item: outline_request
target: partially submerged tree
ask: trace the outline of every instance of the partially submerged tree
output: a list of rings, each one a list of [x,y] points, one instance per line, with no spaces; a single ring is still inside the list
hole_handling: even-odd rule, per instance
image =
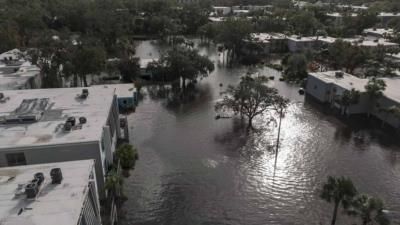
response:
[[[139,58],[127,58],[120,60],[118,63],[118,70],[119,70],[123,81],[126,82],[131,82],[139,75],[140,71],[140,69]]]
[[[287,108],[288,100],[279,95],[277,89],[266,86],[267,78],[265,77],[256,77],[254,78],[248,75],[242,77],[240,83],[236,86],[229,86],[226,91],[224,99],[216,104],[214,108],[219,109],[226,107],[243,116],[247,117],[248,121],[248,128],[253,128],[253,119],[257,116],[261,115],[269,110],[280,110],[283,106],[283,108]]]
[[[121,166],[124,170],[128,170],[133,168],[138,157],[137,150],[131,145],[127,144],[123,144],[117,149],[116,154],[117,158],[119,161]]]
[[[323,188],[321,192],[320,197],[330,203],[334,203],[334,208],[331,223],[331,225],[335,225],[337,217],[339,207],[342,206],[345,210],[349,207],[353,199],[357,195],[357,191],[351,180],[348,178],[342,177],[338,177],[340,178],[329,176],[327,182],[323,186]]]
[[[339,105],[341,105],[341,113],[343,114],[347,114],[347,111],[349,107],[353,105],[358,104],[361,95],[359,91],[358,91],[353,88],[350,91],[346,90],[339,96],[338,101]]]
[[[353,202],[352,203],[352,208],[348,212],[350,215],[359,217],[362,223],[362,225],[374,224],[383,225],[389,225],[390,223],[389,219],[386,216],[383,210],[384,210],[384,205],[382,200],[380,199],[368,196],[368,195],[363,194],[358,196],[357,196]]]
[[[167,80],[171,81],[182,80],[182,89],[185,90],[186,86],[186,80],[193,81],[200,77],[208,76],[209,73],[214,70],[214,64],[205,56],[200,55],[197,50],[186,48],[180,47],[176,47],[169,51],[160,58],[158,65],[163,67],[162,71],[165,73]]]
[[[368,112],[368,116],[370,115],[371,111],[373,111],[375,107],[376,103],[376,102],[379,98],[383,96],[383,92],[386,88],[386,82],[382,80],[374,77],[370,79],[365,87],[367,93],[370,99],[370,108]]]

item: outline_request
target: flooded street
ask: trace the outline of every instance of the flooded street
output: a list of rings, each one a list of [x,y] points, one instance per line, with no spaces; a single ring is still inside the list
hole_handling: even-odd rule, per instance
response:
[[[353,138],[354,132],[334,117],[325,114],[314,105],[304,101],[304,96],[298,95],[298,88],[279,81],[279,73],[271,69],[260,69],[261,75],[276,76],[270,85],[278,88],[281,94],[292,101],[282,122],[281,144],[276,165],[273,147],[276,142],[276,127],[268,125],[269,115],[257,118],[254,124],[258,131],[247,133],[241,128],[240,121],[232,119],[215,120],[214,103],[223,96],[219,94],[230,84],[238,84],[241,75],[247,72],[247,68],[237,68],[231,69],[216,65],[215,71],[208,77],[198,82],[197,87],[199,91],[197,99],[180,107],[167,107],[164,100],[151,98],[144,88],[144,98],[129,119],[132,143],[138,148],[140,158],[130,177],[125,180],[124,191],[128,198],[123,207],[125,215],[121,222],[125,225],[247,225],[280,224],[328,224],[334,207],[319,198],[319,190],[329,175],[350,177],[360,192],[379,197],[383,199],[392,216],[399,218],[400,212],[400,146],[387,140],[382,140],[385,135],[365,131],[366,138],[363,143],[355,142]],[[144,41],[137,49],[137,55],[146,58],[158,57],[157,48]],[[214,61],[218,62],[218,56],[215,50],[202,48],[200,53],[209,55]],[[349,219],[340,213],[337,224],[349,224]]]

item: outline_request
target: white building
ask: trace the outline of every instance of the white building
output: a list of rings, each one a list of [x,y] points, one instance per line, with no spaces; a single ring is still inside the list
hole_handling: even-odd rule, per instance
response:
[[[343,25],[343,18],[346,17],[356,17],[359,15],[355,13],[344,14],[337,12],[332,12],[334,13],[327,13],[326,16],[332,19],[334,23],[337,26],[339,26]]]
[[[217,16],[225,16],[229,15],[232,11],[232,8],[231,7],[223,6],[213,6],[214,14]]]
[[[58,163],[1,168],[0,171],[0,192],[2,197],[0,199],[0,220],[2,225],[33,225],[37,224],[44,225],[102,225],[101,221],[99,201],[93,160],[85,160],[83,161],[74,161]],[[62,180],[53,180],[50,174],[53,169],[61,169]]]
[[[29,62],[26,61],[20,65],[12,65],[0,64],[0,91],[7,90],[30,89],[40,88],[42,83],[42,78],[40,70],[37,66],[33,65]]]
[[[101,198],[105,197],[104,188],[105,176],[109,167],[113,162],[113,154],[115,150],[117,140],[121,135],[118,106],[115,89],[107,86],[94,86],[87,88],[38,89],[6,91],[2,92],[0,102],[0,167],[58,162],[75,160],[94,159],[99,189]]]
[[[287,51],[287,47],[288,43],[287,37],[285,34],[277,33],[254,33],[250,34],[250,39],[244,41],[247,41],[259,44],[263,49],[264,53],[276,53],[283,52]]]
[[[288,37],[287,36],[288,44],[288,48],[290,52],[298,52],[307,50],[315,48],[316,42],[316,40],[310,37],[304,37],[293,35]]]
[[[396,78],[381,78],[386,84],[386,88],[383,93],[383,97],[378,99],[375,104],[371,99],[366,92],[365,86],[368,84],[368,79],[361,78],[339,71],[329,71],[325,72],[309,73],[306,89],[307,94],[322,103],[326,103],[336,108],[341,108],[335,101],[339,95],[340,97],[345,90],[350,91],[354,89],[360,92],[361,94],[358,104],[350,106],[347,110],[346,114],[365,114],[369,112],[376,117],[386,122],[396,128],[400,128],[400,119],[393,115],[384,112],[382,109],[387,109],[394,106],[396,107],[400,107],[400,91],[398,91],[398,87],[400,87],[400,79]]]
[[[377,15],[377,16],[379,20],[380,20],[382,24],[386,26],[390,20],[391,21],[392,19],[399,18],[400,18],[400,13],[394,13],[382,12]]]
[[[394,32],[394,30],[393,29],[379,28],[367,28],[369,29],[364,29],[363,34],[365,34],[365,35],[377,38],[388,38],[393,36]]]

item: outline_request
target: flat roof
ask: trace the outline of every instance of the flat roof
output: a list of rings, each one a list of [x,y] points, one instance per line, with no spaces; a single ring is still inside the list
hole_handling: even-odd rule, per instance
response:
[[[383,12],[382,12],[378,14],[378,17],[399,17],[400,15],[400,13]]]
[[[0,104],[0,149],[62,144],[71,143],[93,142],[101,139],[102,131],[107,121],[115,93],[115,89],[107,86],[94,86],[86,88],[89,90],[89,95],[85,100],[79,97],[83,88],[34,89],[28,90],[23,90],[3,91],[4,97]],[[23,115],[33,115],[39,115],[40,119],[36,122],[30,123],[1,123],[1,119]],[[79,122],[79,117],[87,117],[87,122],[81,126],[73,127],[70,132],[64,131],[63,127],[68,117],[75,117],[78,124]]]
[[[94,164],[94,160],[85,160],[81,161],[75,161],[14,167],[0,168],[0,222],[3,225],[76,225],[80,217],[81,210],[88,192],[89,177],[93,169]],[[34,173],[43,172],[45,179],[41,186],[39,193],[35,199],[27,199],[25,194],[21,193],[18,189],[18,185],[25,185],[33,179]],[[61,184],[51,184],[50,170],[54,168],[61,168],[63,179]],[[21,208],[22,212],[19,214]]]
[[[110,88],[115,89],[115,92],[118,98],[133,98],[133,93],[136,92],[136,88],[134,84],[132,83],[127,83],[125,84],[113,84],[99,85],[97,86],[102,86]]]
[[[342,40],[348,42],[349,42],[355,45],[363,46],[368,47],[375,47],[379,45],[384,46],[397,46],[400,44],[390,42],[386,40],[381,38],[373,40],[366,39],[352,38],[346,38]]]
[[[365,92],[365,85],[368,83],[369,79],[365,78],[359,78],[353,75],[343,72],[343,77],[339,78],[335,77],[336,73],[341,71],[325,71],[327,72],[322,72],[310,73],[308,74],[319,79],[327,83],[333,83],[347,90],[355,89],[361,92]],[[396,102],[400,103],[400,92],[398,89],[400,86],[400,78],[378,78],[385,81],[386,85],[386,90],[385,88],[384,94],[386,97],[391,99]]]
[[[33,65],[30,64],[32,63],[25,61],[27,62],[23,62],[21,66],[12,66],[2,65],[0,68],[0,91],[7,90],[13,90],[22,89],[26,84],[30,78],[37,76],[40,74],[40,70],[37,66]],[[5,72],[8,71],[12,71],[15,69],[14,68],[19,70],[15,72]]]
[[[288,36],[287,39],[292,41],[299,42],[312,42],[316,40],[311,37],[304,37],[296,35],[290,35],[292,36]]]
[[[382,35],[392,35],[394,32],[394,30],[389,28],[390,29],[380,28],[367,28],[369,29],[364,29],[364,31],[362,32],[367,33],[380,35],[384,36]]]
[[[327,13],[326,15],[330,17],[338,17],[336,18],[344,17],[344,15],[338,12],[334,12],[332,13]],[[350,13],[352,14],[348,14],[350,15],[348,16],[355,17],[359,14],[354,13]]]
[[[4,60],[2,59],[6,58],[12,57],[13,60],[20,58],[22,56],[22,52],[18,49],[14,49],[10,50],[6,52],[0,54],[0,60]]]

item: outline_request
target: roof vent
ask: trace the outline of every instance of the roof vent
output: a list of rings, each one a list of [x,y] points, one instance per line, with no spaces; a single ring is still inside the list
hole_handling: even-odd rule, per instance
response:
[[[34,177],[37,181],[38,179],[38,184],[39,186],[43,183],[44,179],[44,174],[41,172],[37,173],[34,175]]]
[[[70,122],[66,122],[64,125],[64,131],[68,132],[72,130],[72,124]]]
[[[50,175],[52,180],[52,184],[61,184],[62,178],[63,180],[62,172],[60,168],[53,168],[52,170],[51,168]]]
[[[25,192],[27,196],[27,198],[31,199],[35,198],[38,193],[39,189],[38,184],[34,179],[34,181],[28,184],[25,188]]]
[[[344,73],[340,71],[336,71],[338,72],[335,72],[335,77],[338,78],[343,78],[344,74]]]
[[[75,126],[76,122],[76,121],[75,117],[68,117],[66,121],[66,123],[70,123],[72,125],[70,126]]]
[[[80,125],[81,124],[85,124],[87,122],[87,118],[85,117],[80,117],[79,120]]]
[[[82,89],[82,92],[80,96],[82,99],[86,99],[87,98],[89,94],[89,90],[87,89]]]

